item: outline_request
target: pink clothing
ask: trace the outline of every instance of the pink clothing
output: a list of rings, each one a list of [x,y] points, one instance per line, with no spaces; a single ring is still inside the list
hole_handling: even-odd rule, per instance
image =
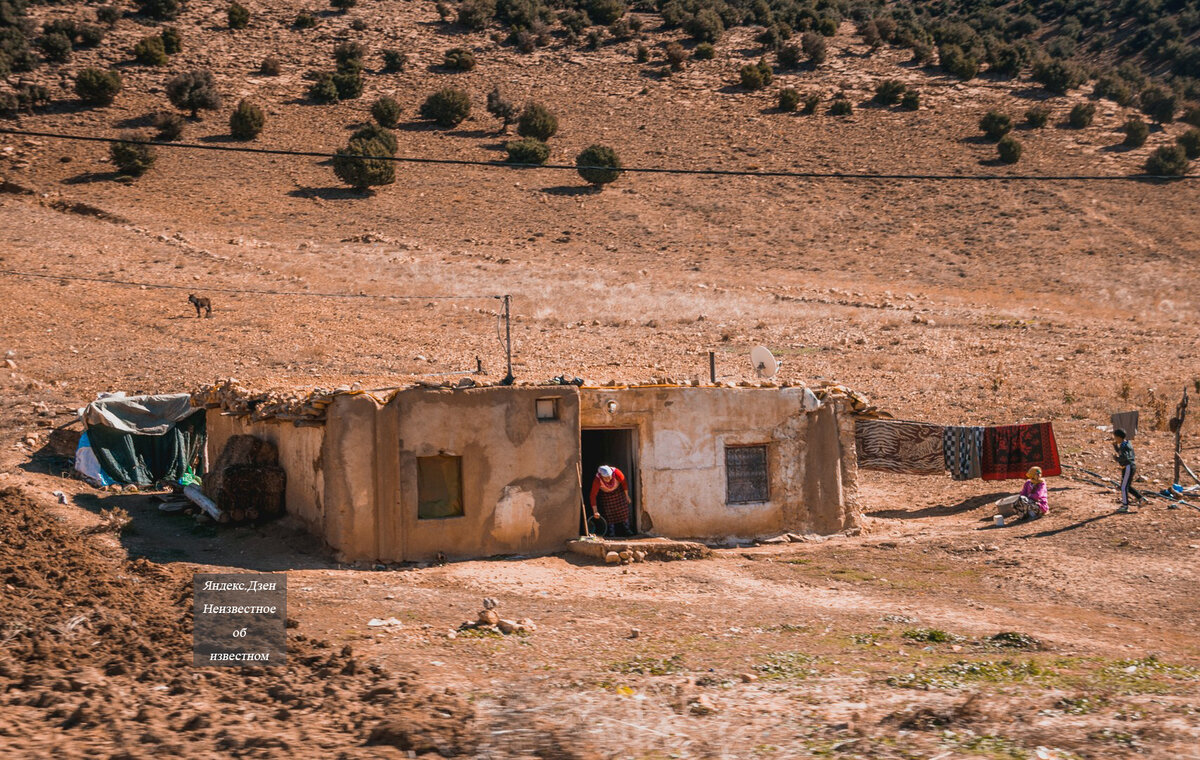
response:
[[[1048,513],[1048,491],[1046,483],[1044,480],[1035,485],[1032,480],[1027,480],[1022,489],[1020,496],[1026,497],[1035,504],[1040,514],[1044,515]]]

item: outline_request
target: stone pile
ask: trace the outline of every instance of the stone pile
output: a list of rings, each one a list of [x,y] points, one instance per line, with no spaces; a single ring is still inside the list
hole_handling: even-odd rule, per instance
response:
[[[343,386],[335,389],[315,388],[310,391],[296,390],[254,392],[245,388],[235,379],[229,379],[203,387],[191,393],[193,405],[209,408],[219,408],[232,415],[249,417],[251,421],[274,419],[298,423],[323,424],[326,410],[338,394],[354,391],[351,386]]]
[[[484,608],[479,612],[476,620],[463,622],[453,634],[459,632],[474,631],[498,633],[504,635],[525,635],[536,631],[536,626],[532,620],[525,618],[515,620],[502,618],[496,610],[499,605],[495,599],[486,597],[483,601]]]

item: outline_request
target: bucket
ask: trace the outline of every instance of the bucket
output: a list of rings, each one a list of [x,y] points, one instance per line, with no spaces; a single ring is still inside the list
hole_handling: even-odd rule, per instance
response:
[[[602,537],[606,535],[608,526],[603,517],[597,516],[593,516],[588,519],[587,524],[587,528],[590,534],[597,535]]]
[[[994,523],[996,527],[1003,527],[1005,524],[1005,519],[1003,515],[998,514],[994,516]]]

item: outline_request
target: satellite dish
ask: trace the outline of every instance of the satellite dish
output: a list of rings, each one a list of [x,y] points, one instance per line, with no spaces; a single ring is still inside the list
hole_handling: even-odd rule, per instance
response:
[[[779,363],[769,349],[764,346],[758,346],[753,348],[750,354],[751,363],[759,378],[765,379],[773,377],[777,374],[779,367]]]

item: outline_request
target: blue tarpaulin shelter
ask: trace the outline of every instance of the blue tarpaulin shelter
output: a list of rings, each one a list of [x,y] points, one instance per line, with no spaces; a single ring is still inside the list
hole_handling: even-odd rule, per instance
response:
[[[169,394],[165,395],[135,396],[113,395],[92,402],[83,411],[88,441],[104,473],[117,483],[151,486],[164,481],[178,482],[195,469],[203,453],[206,439],[205,409],[192,407],[190,394]]]

